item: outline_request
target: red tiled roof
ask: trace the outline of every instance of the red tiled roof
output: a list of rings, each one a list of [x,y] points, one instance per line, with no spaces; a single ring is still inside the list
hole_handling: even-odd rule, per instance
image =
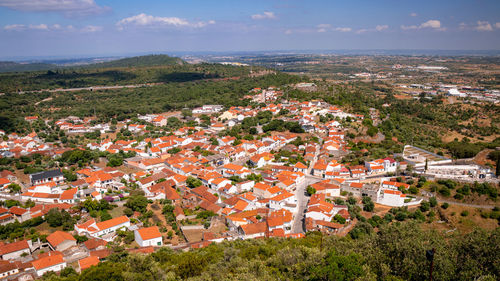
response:
[[[82,271],[93,266],[98,265],[99,261],[99,258],[96,256],[89,256],[78,261],[81,272]]]
[[[156,226],[151,226],[153,227],[144,228],[137,230],[137,231],[142,239],[143,241],[161,237],[161,234],[158,227]]]
[[[47,257],[40,258],[32,262],[34,268],[37,270],[43,269],[48,267],[63,263],[64,261],[63,256],[60,254],[56,254],[58,255],[45,256]]]
[[[47,241],[54,247],[56,247],[63,242],[67,240],[74,241],[76,241],[76,239],[70,234],[66,232],[62,231],[56,231],[48,236],[47,237]]]

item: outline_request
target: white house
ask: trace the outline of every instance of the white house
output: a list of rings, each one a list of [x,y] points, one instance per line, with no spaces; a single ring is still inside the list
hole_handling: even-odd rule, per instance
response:
[[[45,273],[51,271],[58,272],[65,268],[66,266],[66,262],[65,262],[62,254],[52,254],[52,256],[50,251],[48,255],[33,261],[32,260],[32,264],[36,272],[37,276],[41,276]]]
[[[135,240],[141,247],[152,246],[162,246],[163,244],[162,237],[160,232],[157,226],[151,226],[153,227],[143,228],[138,230],[134,230]]]
[[[87,234],[93,237],[98,238],[102,237],[104,235],[116,232],[117,229],[126,228],[130,227],[130,221],[127,216],[123,216],[97,223],[96,223],[94,219],[90,219],[90,220],[84,223],[80,224],[76,224],[74,227],[75,231],[80,235]],[[108,242],[113,240],[112,237],[102,238]]]
[[[380,194],[378,197],[377,203],[384,205],[395,207],[400,207],[404,205],[405,203],[406,195],[402,193],[402,192],[398,190],[386,189],[381,189]]]
[[[25,253],[29,255],[31,253],[30,249],[32,245],[32,241],[30,240],[23,240],[21,241],[20,241],[3,245],[0,248],[0,255],[3,260],[15,259],[19,258]]]

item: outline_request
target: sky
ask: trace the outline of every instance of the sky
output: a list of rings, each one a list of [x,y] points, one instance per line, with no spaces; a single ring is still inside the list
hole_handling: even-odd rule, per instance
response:
[[[0,0],[0,58],[35,57],[107,56],[140,53],[259,51],[368,49],[459,50],[500,50],[500,0],[306,0],[94,0]]]

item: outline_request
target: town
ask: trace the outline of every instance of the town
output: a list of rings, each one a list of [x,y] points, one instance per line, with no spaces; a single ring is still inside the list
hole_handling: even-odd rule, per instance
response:
[[[371,221],[395,219],[404,220],[405,210],[422,208],[436,199],[431,192],[417,190],[430,180],[450,185],[454,181],[478,185],[498,185],[494,171],[484,166],[452,159],[406,143],[403,152],[382,158],[374,158],[361,164],[346,161],[346,156],[354,153],[347,139],[351,129],[370,124],[378,118],[376,110],[369,116],[350,113],[322,100],[299,101],[288,98],[279,87],[249,89],[246,99],[253,100],[250,106],[205,105],[190,110],[142,115],[120,121],[114,119],[108,123],[97,123],[95,118],[68,117],[56,120],[43,119],[37,115],[24,118],[38,130],[25,135],[1,132],[0,151],[3,165],[17,158],[15,173],[6,169],[0,172],[0,196],[4,203],[0,211],[0,221],[7,240],[1,247],[0,276],[25,280],[41,277],[48,271],[60,272],[71,267],[78,273],[105,260],[120,246],[130,253],[152,253],[163,247],[179,250],[202,248],[214,243],[268,237],[303,238],[307,232],[318,231],[332,235],[344,236],[353,229],[360,220],[367,221],[360,213],[369,214]],[[59,140],[46,141],[48,131],[55,131]],[[47,163],[47,169],[36,169],[31,163]],[[74,140],[90,138],[83,144]],[[315,86],[302,83],[297,88]],[[368,154],[367,148],[355,152]]]

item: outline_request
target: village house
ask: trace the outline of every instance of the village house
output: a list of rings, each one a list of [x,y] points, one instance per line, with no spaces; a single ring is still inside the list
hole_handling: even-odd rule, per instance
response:
[[[153,227],[144,228],[136,230],[134,230],[135,241],[142,247],[151,246],[162,246],[163,244],[162,237],[160,232],[157,226],[151,226]]]
[[[67,232],[61,231],[55,231],[55,232],[51,234],[46,238],[52,249],[56,251],[63,251],[71,247],[76,246],[76,240],[72,235]]]
[[[81,224],[76,224],[74,227],[75,231],[80,235],[86,234],[91,236],[95,238],[101,238],[109,242],[113,240],[113,235],[118,229],[130,227],[130,220],[125,216],[119,217],[97,223],[93,218]]]

